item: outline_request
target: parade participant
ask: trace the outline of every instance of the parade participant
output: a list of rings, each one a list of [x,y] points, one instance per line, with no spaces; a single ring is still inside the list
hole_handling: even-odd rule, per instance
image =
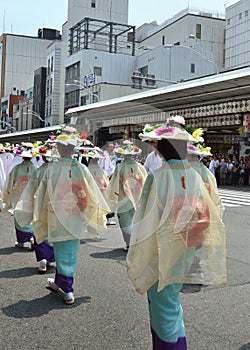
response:
[[[154,149],[151,153],[149,153],[145,160],[144,165],[145,168],[149,174],[156,170],[162,166],[162,160],[156,149]],[[152,146],[155,148],[155,145],[157,145],[157,141],[152,140]]]
[[[147,176],[147,173],[144,167],[133,159],[141,153],[141,149],[128,140],[125,140],[119,147],[115,149],[116,153],[124,158],[123,162],[117,165],[109,184],[107,191],[107,195],[111,208],[117,211],[120,226],[125,244],[125,250],[128,250],[130,241],[132,221],[138,201],[140,197],[143,185]]]
[[[11,152],[11,146],[9,143],[5,143],[5,145],[0,144],[0,157],[3,163],[3,165],[6,179],[13,167],[13,162],[14,156]]]
[[[99,166],[99,160],[105,158],[106,156],[102,149],[98,147],[93,147],[92,149],[83,152],[83,157],[84,157],[89,160],[88,161],[88,168],[94,179],[97,185],[106,200],[106,191],[109,183],[109,179],[106,174],[104,170]],[[88,226],[88,231],[93,231],[93,228],[89,227]],[[99,235],[97,233],[96,239],[100,239]]]
[[[21,149],[16,149],[16,154],[21,157],[22,157],[23,161],[12,169],[5,183],[3,191],[3,201],[5,204],[5,208],[8,209],[13,210],[30,178],[32,174],[35,169],[35,167],[31,160],[33,155],[32,154],[33,144],[29,142],[25,143],[23,141]],[[16,247],[23,248],[26,242],[30,242],[32,251],[34,248],[34,238],[32,230],[30,225],[20,226],[16,219],[14,213],[14,219],[16,234],[17,241],[15,244]]]
[[[201,161],[201,157],[205,157],[212,156],[210,147],[205,147],[199,143],[194,146],[193,144],[187,144],[187,159],[192,168],[200,175],[217,210],[218,210],[218,215],[222,218],[224,211],[224,207],[218,193],[218,189],[216,179],[206,166]],[[202,269],[200,262],[200,257],[201,251],[198,246],[196,249],[196,254],[193,260],[193,262],[188,273],[189,275],[193,275],[192,274],[195,269],[196,271],[200,270],[200,277],[203,278]],[[196,138],[195,132],[191,135]],[[198,129],[195,131],[202,130],[203,129]]]
[[[104,171],[99,165],[99,160],[105,158],[106,158],[106,154],[98,147],[94,147],[94,148],[89,150],[84,153],[84,157],[89,159],[88,166],[88,168],[98,186],[100,190],[104,196],[109,183],[109,179],[105,172]]]
[[[38,244],[42,242],[48,237],[48,242],[53,244],[56,263],[56,270],[55,279],[48,278],[48,286],[55,291],[62,290],[65,294],[64,300],[66,304],[70,304],[74,303],[73,285],[75,271],[77,264],[79,245],[80,247],[80,239],[84,239],[86,233],[85,229],[88,224],[99,230],[105,229],[106,225],[106,221],[105,216],[110,210],[87,167],[79,163],[76,159],[72,159],[74,148],[80,144],[82,140],[79,138],[79,134],[75,128],[67,126],[63,127],[57,131],[57,135],[54,140],[61,158],[58,162],[49,166],[39,185],[35,195],[34,204],[34,210],[32,226]],[[25,205],[22,209],[25,216]]]
[[[1,157],[0,159],[0,197],[1,199],[1,194],[6,178],[6,177],[3,164]]]
[[[88,158],[85,154],[87,151],[86,147],[94,147],[94,146],[91,141],[87,139],[87,134],[82,131],[81,136],[82,140],[83,138],[83,142],[81,146],[82,147],[78,147],[79,152],[78,157],[78,161],[82,164],[83,164],[88,167]]]
[[[205,166],[201,160],[202,157],[212,156],[211,151],[210,153],[211,147],[204,147],[200,144],[192,145],[194,144],[187,144],[187,159],[192,168],[200,175],[208,191],[211,198],[221,217],[224,212],[224,208],[221,200],[219,196],[218,191],[217,183],[215,178],[209,169]]]
[[[23,226],[28,224],[32,224],[33,220],[34,202],[35,194],[42,179],[51,163],[53,158],[58,158],[59,156],[55,148],[55,144],[52,139],[48,139],[43,145],[40,141],[39,143],[40,147],[34,144],[36,152],[41,156],[43,161],[42,165],[34,170],[31,177],[22,194],[15,208],[16,221]],[[39,267],[38,269],[40,273],[45,273],[49,264],[55,261],[54,254],[53,245],[48,243],[48,240],[46,239],[38,245],[37,241],[34,238],[34,246],[36,258],[39,263]],[[24,215],[24,212],[28,214]],[[25,211],[22,209],[25,208]]]
[[[118,160],[116,155],[114,152],[114,143],[111,141],[107,141],[104,146],[104,150],[105,158],[101,158],[98,162],[98,163],[103,170],[104,170],[106,174],[109,179],[111,178],[115,169],[117,161]],[[109,213],[107,216],[107,225],[114,225],[117,223],[111,219],[114,215],[114,213]]]
[[[33,164],[38,168],[44,163],[44,160],[42,156],[39,152],[39,146],[43,143],[40,141],[36,141],[34,144],[33,155],[34,155],[32,159]]]
[[[138,292],[142,294],[147,291],[153,347],[154,350],[167,349],[183,350],[187,349],[182,307],[180,303],[180,291],[183,283],[200,283],[200,271],[195,271],[191,276],[187,276],[198,246],[201,250],[201,264],[204,277],[201,282],[212,283],[226,283],[225,231],[224,225],[198,173],[192,169],[185,158],[187,150],[187,142],[194,142],[194,138],[184,129],[185,121],[183,117],[177,116],[167,120],[166,124],[156,127],[147,125],[139,136],[143,140],[158,140],[157,149],[164,159],[162,167],[148,176],[133,220],[130,247],[127,258],[128,275]]]

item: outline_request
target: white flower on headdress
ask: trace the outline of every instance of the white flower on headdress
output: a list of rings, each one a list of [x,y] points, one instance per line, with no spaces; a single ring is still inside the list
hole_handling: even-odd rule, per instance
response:
[[[185,120],[182,116],[176,115],[177,116],[173,116],[173,117],[169,119],[172,120],[176,123],[181,125],[185,125]]]
[[[130,145],[134,143],[129,140],[125,140],[124,139],[123,144],[128,145]]]
[[[65,133],[66,132],[73,133],[77,132],[77,129],[73,127],[67,126],[64,128]]]
[[[27,142],[22,142],[22,145],[27,148],[33,148],[33,143]]]

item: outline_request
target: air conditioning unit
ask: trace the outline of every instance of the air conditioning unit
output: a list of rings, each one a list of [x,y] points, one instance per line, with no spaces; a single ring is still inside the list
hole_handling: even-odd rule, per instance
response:
[[[133,83],[133,86],[132,87],[138,88],[142,88],[142,85],[143,77],[142,73],[138,71],[134,71],[132,75],[131,79]]]
[[[151,86],[155,86],[156,82],[155,75],[153,74],[146,74],[145,79],[146,85]]]

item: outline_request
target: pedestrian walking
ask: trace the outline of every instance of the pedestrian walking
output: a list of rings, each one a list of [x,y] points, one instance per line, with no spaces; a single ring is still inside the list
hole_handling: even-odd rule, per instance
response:
[[[153,347],[154,350],[167,349],[183,350],[187,349],[182,307],[180,303],[180,291],[183,283],[226,283],[225,234],[224,225],[198,173],[192,169],[185,158],[187,151],[187,143],[195,140],[184,128],[185,121],[182,117],[177,116],[167,120],[166,124],[143,128],[143,132],[139,136],[144,140],[158,140],[157,148],[164,160],[161,168],[148,175],[133,221],[130,247],[127,257],[127,263],[128,275],[138,292],[142,294],[147,291]],[[197,246],[200,250],[201,262],[203,277],[201,278],[200,271],[193,271],[192,275],[188,277],[188,272],[197,252]]]
[[[138,201],[140,197],[143,185],[147,176],[147,173],[144,167],[134,159],[141,153],[141,149],[135,145],[129,140],[125,140],[122,144],[115,149],[116,154],[124,158],[123,162],[118,164],[117,165],[108,186],[106,194],[112,209],[117,210],[118,218],[125,245],[125,250],[129,250],[132,222]]]
[[[107,141],[104,146],[104,153],[105,157],[101,158],[98,162],[99,166],[104,170],[108,178],[111,179],[112,176],[116,166],[118,158],[114,152],[114,143],[111,141]],[[114,213],[109,213],[107,216],[107,225],[116,225],[116,223],[112,218],[114,217]]]
[[[34,165],[31,160],[33,156],[32,152],[33,150],[33,144],[28,142],[26,143],[22,143],[21,149],[16,149],[16,154],[24,160],[19,164],[14,167],[9,174],[6,180],[3,191],[3,200],[6,209],[13,210],[15,207],[20,197],[32,174],[35,169],[36,169]],[[34,238],[32,230],[30,225],[20,226],[16,218],[14,212],[14,219],[16,234],[16,240],[15,246],[19,248],[23,248],[26,242],[30,242],[32,251],[34,248]]]
[[[155,148],[156,142],[158,142],[153,140],[152,143],[153,148],[154,146],[154,150],[150,153],[148,154],[144,163],[144,166],[147,171],[149,174],[156,170],[162,166],[162,160],[160,156]]]
[[[66,304],[71,304],[75,302],[73,285],[75,270],[76,270],[80,240],[86,238],[86,226],[91,225],[98,231],[102,230],[106,228],[106,221],[105,216],[110,210],[87,167],[79,163],[76,159],[72,159],[75,147],[81,143],[80,135],[75,128],[67,126],[58,130],[56,138],[54,140],[61,158],[59,161],[49,166],[39,185],[35,195],[33,219],[32,227],[38,244],[42,242],[47,238],[49,243],[53,243],[56,266],[56,270],[55,279],[49,278],[48,283],[49,288],[55,291],[61,290],[65,293],[64,300]]]
[[[222,217],[224,212],[224,208],[221,200],[219,196],[218,191],[217,183],[215,177],[204,164],[201,160],[202,157],[208,157],[213,155],[210,153],[211,147],[204,147],[200,144],[187,144],[187,159],[190,165],[201,177],[216,208],[217,208],[220,215]]]
[[[42,179],[45,175],[49,166],[52,164],[52,159],[60,157],[55,149],[55,144],[52,139],[49,139],[43,144],[39,142],[40,146],[41,147],[35,148],[37,153],[38,152],[42,159],[42,165],[34,170],[30,178],[19,199],[15,208],[15,216],[17,221],[19,225],[24,226],[32,223],[34,219],[34,200],[36,192]],[[42,242],[38,244],[34,236],[34,248],[37,262],[39,262],[39,266],[38,269],[39,273],[45,273],[49,265],[55,261],[53,245],[49,243],[47,238]]]

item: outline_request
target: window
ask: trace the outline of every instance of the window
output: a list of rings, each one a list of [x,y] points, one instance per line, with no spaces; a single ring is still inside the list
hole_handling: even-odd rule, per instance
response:
[[[48,63],[47,67],[48,71],[48,74],[50,74],[50,59],[48,59]]]
[[[78,106],[79,104],[79,90],[76,90],[66,94],[65,97],[65,108],[69,107],[70,106]]]
[[[96,0],[91,0],[91,6],[92,8],[96,8]]]
[[[227,25],[230,25],[230,19],[227,19]]]
[[[242,13],[240,13],[239,15],[239,19],[240,21],[242,17]]]
[[[165,36],[162,36],[162,45],[165,45]]]
[[[245,17],[247,17],[249,12],[247,9],[245,12]]]
[[[99,67],[95,66],[94,68],[94,72],[96,75],[97,76],[102,76],[102,67]]]
[[[52,100],[50,100],[49,107],[49,116],[51,116],[52,112]]]
[[[51,72],[53,72],[53,55],[51,58]]]
[[[51,77],[50,82],[50,94],[52,94],[52,93],[53,79]]]
[[[49,93],[50,81],[48,78],[46,88],[46,95],[49,95]]]
[[[201,39],[201,24],[196,24],[196,37],[197,39]]]
[[[66,81],[72,80],[75,79],[79,79],[80,73],[80,62],[78,62],[66,68]]]
[[[81,96],[81,106],[87,105],[87,97],[89,96],[84,95],[86,96]]]
[[[190,67],[190,71],[191,73],[195,73],[195,64],[193,63],[191,63]]]

